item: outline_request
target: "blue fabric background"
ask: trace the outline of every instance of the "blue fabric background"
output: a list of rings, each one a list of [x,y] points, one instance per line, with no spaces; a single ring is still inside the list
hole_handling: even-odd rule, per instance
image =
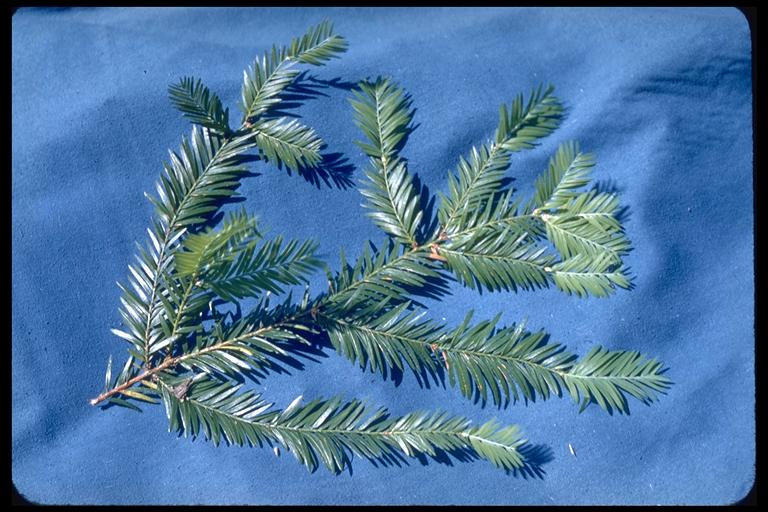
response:
[[[30,501],[61,504],[722,504],[741,499],[753,485],[755,464],[751,53],[748,23],[736,9],[273,9],[23,9],[13,16],[13,183],[13,314],[12,468],[15,485]],[[394,414],[437,407],[481,421],[493,418],[523,426],[529,440],[552,449],[544,479],[509,476],[483,461],[419,464],[382,469],[356,457],[351,474],[309,473],[285,452],[278,459],[269,449],[222,447],[169,434],[163,408],[148,406],[142,414],[115,407],[103,412],[87,403],[100,390],[108,355],[124,361],[126,344],[108,332],[120,323],[118,280],[123,281],[152,212],[142,192],[153,190],[169,147],[175,149],[190,127],[167,102],[166,85],[184,75],[200,76],[235,111],[243,68],[272,43],[284,43],[327,16],[351,45],[342,59],[308,72],[316,81],[335,81],[310,98],[296,112],[326,140],[329,152],[342,153],[359,181],[365,160],[352,141],[358,138],[344,86],[369,76],[391,75],[413,95],[418,126],[403,153],[433,191],[446,190],[446,173],[454,169],[459,155],[493,135],[499,104],[541,82],[552,82],[569,108],[568,119],[538,149],[514,155],[510,174],[525,195],[559,143],[575,139],[598,157],[595,179],[618,190],[630,214],[625,226],[635,248],[626,259],[636,276],[636,288],[605,299],[580,299],[550,290],[515,294],[477,294],[456,286],[454,296],[432,304],[434,317],[456,325],[471,306],[482,319],[501,311],[507,324],[527,317],[530,328],[543,328],[581,356],[596,342],[617,349],[637,349],[664,360],[676,385],[652,408],[633,401],[631,416],[609,416],[593,405],[581,415],[568,399],[497,409],[472,404],[452,389],[421,389],[409,373],[398,383],[366,373],[331,351],[290,375],[272,375],[260,387],[281,408],[300,393],[309,398],[341,394],[388,407]],[[259,162],[261,176],[247,179],[241,188],[249,207],[273,233],[321,240],[321,256],[336,266],[339,247],[356,256],[367,239],[383,240],[364,212],[358,190],[319,187]],[[323,288],[321,272],[311,285]]]

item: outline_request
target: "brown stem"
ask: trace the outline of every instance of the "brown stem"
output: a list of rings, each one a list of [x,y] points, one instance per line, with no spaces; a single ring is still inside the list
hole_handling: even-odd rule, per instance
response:
[[[179,358],[174,359],[169,359],[154,368],[145,371],[139,375],[129,380],[123,384],[103,393],[97,397],[90,400],[90,404],[94,406],[115,394],[122,392],[135,384],[171,366],[177,362]]]
[[[428,257],[431,259],[445,262],[448,259],[438,253],[438,244],[435,242],[429,245],[431,251]]]
[[[250,337],[257,336],[267,331],[280,328],[280,326],[287,325],[308,313],[309,312],[305,311],[269,326],[265,326],[237,337],[222,341],[218,343],[191,353],[183,354],[176,357],[167,359],[159,365],[140,374],[121,385],[103,393],[97,397],[90,400],[90,405],[95,405],[115,394],[122,392],[135,384],[152,376],[191,357],[215,351],[220,350],[226,346],[241,341]]]

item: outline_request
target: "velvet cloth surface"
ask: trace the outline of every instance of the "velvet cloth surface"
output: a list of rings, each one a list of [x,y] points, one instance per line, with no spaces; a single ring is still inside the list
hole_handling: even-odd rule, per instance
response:
[[[726,504],[741,499],[753,485],[755,456],[754,321],[751,46],[748,22],[736,9],[342,8],[234,8],[92,9],[20,9],[12,20],[12,478],[27,499],[45,504]],[[578,299],[551,288],[533,292],[478,294],[455,283],[451,297],[429,303],[432,317],[455,327],[471,307],[479,320],[503,311],[502,324],[526,320],[581,356],[598,343],[613,349],[635,349],[663,361],[675,386],[650,408],[632,399],[630,416],[608,415],[594,404],[581,414],[569,398],[515,404],[501,410],[466,400],[453,387],[421,389],[412,374],[385,380],[354,365],[330,349],[288,374],[273,374],[256,386],[281,409],[295,397],[356,397],[397,414],[439,408],[483,422],[518,423],[542,454],[541,477],[506,474],[484,461],[409,460],[408,466],[379,468],[356,456],[351,470],[335,476],[321,468],[311,474],[284,451],[278,458],[270,449],[223,447],[170,434],[163,406],[147,406],[142,414],[116,407],[103,411],[87,404],[100,391],[109,354],[120,368],[128,346],[108,330],[120,326],[118,281],[125,281],[137,241],[143,244],[153,208],[142,194],[153,191],[170,147],[175,150],[191,127],[167,101],[167,85],[188,74],[202,79],[236,114],[242,70],[273,43],[284,44],[327,17],[349,42],[349,52],[322,68],[306,67],[296,115],[325,139],[330,170],[352,182],[347,188],[307,180],[263,162],[252,164],[256,176],[243,180],[244,204],[272,234],[320,241],[319,255],[337,269],[339,248],[354,258],[369,238],[379,244],[384,237],[366,216],[358,189],[366,159],[353,142],[360,138],[347,100],[357,80],[389,75],[412,94],[416,125],[402,154],[432,192],[447,191],[447,175],[470,149],[493,136],[499,105],[541,83],[552,83],[569,110],[562,126],[535,149],[514,154],[509,172],[520,194],[531,195],[534,181],[560,143],[574,139],[598,158],[593,179],[620,194],[633,249],[625,259],[635,277],[634,288],[603,299]],[[320,270],[311,281],[312,291],[322,291],[326,279]]]

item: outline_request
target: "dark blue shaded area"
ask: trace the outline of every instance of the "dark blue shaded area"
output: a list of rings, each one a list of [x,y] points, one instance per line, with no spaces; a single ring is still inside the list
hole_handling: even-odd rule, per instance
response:
[[[742,499],[753,484],[755,455],[754,390],[754,298],[751,73],[750,33],[745,19],[736,9],[77,9],[23,9],[14,14],[12,39],[13,363],[12,419],[13,481],[23,495],[35,502],[65,504],[722,504]],[[635,289],[606,299],[581,299],[550,291],[481,295],[456,287],[452,296],[431,303],[433,317],[456,325],[473,306],[481,319],[502,311],[507,324],[527,317],[530,328],[542,328],[581,356],[596,342],[615,349],[636,349],[665,361],[675,386],[651,408],[633,401],[631,416],[609,416],[594,405],[580,415],[568,399],[497,409],[470,403],[452,389],[420,389],[412,374],[384,382],[329,351],[258,384],[267,398],[282,408],[300,393],[309,398],[341,394],[388,407],[395,414],[438,407],[482,421],[522,424],[543,470],[513,476],[475,459],[409,460],[408,466],[380,468],[356,458],[351,474],[309,473],[284,452],[279,459],[269,449],[223,448],[169,434],[163,407],[149,407],[141,414],[114,407],[104,412],[87,404],[100,389],[108,357],[124,358],[126,345],[108,332],[120,323],[118,280],[124,280],[137,241],[143,242],[152,211],[142,192],[153,190],[168,148],[176,148],[189,127],[166,100],[166,85],[182,76],[197,75],[235,111],[243,68],[272,43],[284,43],[327,16],[350,43],[349,53],[325,67],[311,69],[293,92],[294,113],[326,139],[327,178],[291,176],[259,161],[240,190],[249,199],[243,204],[276,234],[320,240],[320,255],[336,266],[339,247],[354,257],[367,239],[383,240],[364,212],[356,184],[366,160],[352,141],[359,138],[347,100],[350,85],[365,77],[390,74],[413,96],[417,127],[403,153],[430,191],[446,191],[446,176],[461,155],[493,134],[499,104],[543,81],[555,84],[570,113],[562,127],[536,150],[515,154],[510,172],[522,194],[531,194],[535,178],[559,143],[575,139],[597,156],[596,181],[618,190],[627,209],[626,226],[634,248],[626,260],[636,275]],[[325,279],[319,272],[312,288],[321,290]]]

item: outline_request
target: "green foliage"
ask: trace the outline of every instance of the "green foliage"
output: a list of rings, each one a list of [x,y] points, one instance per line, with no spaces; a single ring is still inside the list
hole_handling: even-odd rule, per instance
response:
[[[492,200],[502,186],[505,172],[509,164],[509,152],[504,150],[498,145],[489,145],[484,144],[478,149],[473,146],[469,159],[460,156],[458,168],[458,178],[452,175],[449,178],[449,187],[450,193],[448,197],[441,196],[441,207],[438,212],[440,220],[446,231],[450,233],[459,230],[461,226],[473,225],[466,220],[479,208],[493,204]]]
[[[180,366],[189,371],[197,369],[209,374],[217,374],[236,379],[240,374],[253,370],[262,370],[269,367],[271,358],[277,355],[285,355],[285,350],[279,345],[286,337],[286,333],[279,329],[259,328],[250,317],[229,323],[219,320],[209,332],[204,332],[194,339],[194,343],[178,359]]]
[[[615,194],[607,193],[598,193],[593,190],[588,192],[580,194],[570,200],[563,206],[562,210],[567,213],[586,220],[597,228],[607,232],[616,233],[623,230],[616,216],[619,210],[619,201]]]
[[[189,142],[184,138],[179,153],[170,152],[171,164],[164,164],[165,173],[156,187],[157,197],[148,197],[155,205],[160,222],[173,232],[178,232],[182,229],[203,223],[217,212],[223,199],[233,196],[241,178],[248,171],[241,154],[255,146],[250,136],[243,136],[231,139],[226,139],[206,130],[194,127]]]
[[[373,186],[360,191],[368,199],[365,206],[373,210],[369,215],[377,225],[387,233],[408,244],[418,244],[416,237],[422,215],[419,203],[419,195],[406,169],[405,163],[400,161],[393,168],[375,165],[366,173]]]
[[[402,90],[389,80],[379,77],[375,82],[363,81],[358,84],[359,90],[353,91],[354,98],[349,100],[355,112],[355,122],[367,138],[370,143],[361,142],[357,143],[368,156],[381,160],[390,160],[397,155],[398,147],[406,135],[412,115],[409,111],[409,102]]]
[[[438,384],[442,379],[441,372],[444,367],[451,386],[458,386],[464,397],[486,401],[490,392],[492,401],[496,406],[507,406],[510,401],[546,399],[553,395],[562,397],[562,390],[567,389],[574,401],[582,400],[585,407],[593,398],[605,409],[628,413],[629,409],[623,393],[627,393],[644,402],[653,402],[656,392],[664,392],[671,382],[660,373],[660,365],[654,361],[646,362],[638,353],[616,352],[596,349],[580,362],[560,344],[547,342],[547,335],[542,330],[534,333],[525,330],[525,323],[497,329],[499,317],[471,325],[473,313],[469,312],[461,325],[454,329],[423,318],[425,311],[408,311],[410,304],[404,303],[392,309],[383,304],[347,318],[336,318],[324,313],[319,323],[328,333],[334,348],[347,358],[385,377],[391,368],[402,370],[407,367],[418,377],[430,376]],[[597,356],[602,356],[608,362],[603,364]]]
[[[363,253],[352,265],[348,263],[343,251],[341,255],[341,269],[335,276],[326,268],[331,292],[323,302],[327,309],[353,312],[361,308],[370,307],[371,303],[379,303],[385,300],[394,305],[410,300],[410,292],[418,290],[426,293],[431,285],[439,290],[444,284],[444,277],[437,263],[429,259],[427,251],[413,251],[403,250],[401,246],[391,243],[385,248],[378,250],[369,242],[364,248]]]
[[[478,208],[493,200],[494,196],[500,191],[511,152],[533,148],[537,140],[548,135],[559,126],[563,111],[560,101],[552,95],[555,87],[549,86],[543,91],[541,86],[536,90],[532,91],[528,103],[524,104],[522,95],[517,96],[508,110],[504,104],[500,108],[500,118],[494,140],[482,145],[479,150],[473,146],[469,160],[460,157],[457,177],[453,176],[449,178],[449,196],[442,196],[438,215],[443,228],[449,233],[453,232],[459,225],[466,224],[465,218]]]
[[[172,338],[178,334],[174,326],[180,326],[166,310],[173,309],[174,289],[178,289],[178,278],[174,277],[174,253],[179,250],[181,237],[186,234],[190,227],[204,222],[219,210],[222,198],[233,196],[239,179],[247,172],[240,155],[253,146],[246,137],[224,139],[205,129],[200,130],[195,127],[189,142],[185,139],[178,154],[171,151],[171,165],[165,164],[165,172],[157,186],[157,197],[147,196],[155,206],[156,218],[148,232],[150,240],[146,247],[139,247],[136,265],[130,266],[129,287],[119,285],[123,292],[121,313],[126,330],[111,330],[132,345],[130,352],[136,359],[148,363],[152,357],[173,342]],[[178,305],[185,301],[179,297]]]
[[[279,96],[291,83],[300,72],[292,68],[297,62],[319,66],[346,51],[348,43],[340,36],[334,34],[331,22],[325,21],[310,30],[301,38],[293,39],[288,47],[279,47],[273,46],[270,52],[265,51],[261,60],[257,59],[244,73],[240,107],[243,112],[243,123],[260,116],[279,103]]]
[[[229,117],[229,109],[224,109],[218,96],[214,94],[204,85],[200,79],[196,80],[192,77],[184,77],[176,84],[169,85],[169,94],[171,101],[183,114],[189,120],[194,123],[226,136],[230,134]]]
[[[578,190],[589,183],[588,175],[594,162],[591,156],[579,153],[576,143],[561,145],[547,169],[536,181],[536,195],[521,212],[510,190],[488,191],[483,198],[453,223],[450,229],[443,228],[444,240],[439,251],[446,261],[446,265],[462,283],[469,287],[493,291],[502,290],[532,289],[553,284],[567,293],[605,297],[613,293],[616,288],[629,288],[631,278],[621,259],[630,251],[630,244],[618,219],[618,198],[613,194]],[[546,239],[559,252],[559,260],[541,240]]]
[[[273,46],[271,53],[265,52],[261,60],[256,59],[253,65],[244,71],[240,107],[243,112],[243,122],[264,114],[270,107],[274,107],[280,101],[279,96],[292,82],[300,72],[290,67],[294,63],[289,57],[286,49]]]
[[[355,113],[355,122],[370,142],[358,142],[358,144],[371,159],[366,174],[371,182],[370,187],[361,191],[368,201],[364,205],[374,211],[368,214],[380,228],[403,243],[411,245],[418,245],[417,234],[423,215],[420,206],[420,194],[407,170],[405,161],[398,156],[398,147],[403,141],[413,114],[409,110],[409,103],[403,91],[388,80],[379,78],[374,82],[363,81],[359,85],[359,91],[354,91],[355,98],[350,100]]]
[[[547,216],[545,222],[548,236],[564,259],[570,258],[582,254],[595,257],[608,253],[615,261],[620,261],[621,257],[629,250],[629,241],[619,233],[613,233],[602,226],[576,214],[567,213],[558,216]]]
[[[306,282],[308,275],[315,269],[320,267],[320,261],[313,256],[317,247],[316,242],[291,240],[286,242],[279,236],[259,246],[251,246],[235,254],[232,258],[220,260],[203,279],[202,286],[208,287],[217,295],[225,300],[234,302],[238,299],[257,296],[263,292],[283,293],[283,286],[297,285]]]
[[[196,437],[202,434],[217,445],[222,441],[228,444],[257,446],[281,444],[312,472],[321,463],[332,472],[340,472],[349,464],[350,452],[383,463],[397,459],[400,452],[411,457],[419,453],[435,456],[438,450],[450,451],[470,445],[479,456],[503,469],[522,468],[524,460],[518,449],[525,442],[516,426],[500,428],[493,421],[474,428],[467,419],[440,412],[428,413],[413,413],[392,419],[384,408],[372,411],[358,400],[344,402],[340,397],[328,400],[316,399],[302,406],[301,395],[282,411],[270,410],[272,404],[264,402],[259,395],[250,390],[237,394],[243,385],[212,379],[204,379],[192,385],[182,400],[176,396],[170,384],[161,383],[161,394],[170,423],[169,429]]]
[[[563,108],[559,99],[553,96],[554,86],[549,85],[542,92],[543,84],[531,92],[528,103],[524,106],[523,95],[519,94],[515,99],[508,110],[504,104],[500,108],[500,120],[496,132],[495,143],[504,150],[511,151],[516,151],[533,148],[537,140],[550,134],[559,126],[563,113]]]
[[[588,184],[591,169],[595,164],[592,155],[578,152],[578,143],[565,143],[559,147],[555,156],[550,159],[548,168],[536,181],[536,188],[535,203],[538,209],[543,210],[559,208],[563,206],[565,202],[573,197],[573,190]]]
[[[292,39],[290,46],[287,53],[288,57],[296,60],[300,62],[317,66],[322,65],[333,58],[336,58],[347,50],[347,44],[343,37],[333,33],[333,26],[330,21],[326,20],[310,30],[301,37]]]
[[[431,345],[442,339],[442,330],[437,324],[429,320],[420,321],[425,312],[408,311],[412,303],[405,302],[395,307],[389,308],[386,300],[382,303],[371,302],[369,307],[345,316],[324,312],[320,314],[319,324],[327,333],[335,349],[350,360],[359,362],[362,368],[370,367],[371,371],[379,373],[386,377],[391,369],[395,368],[401,371],[407,367],[418,377],[428,371],[437,382],[438,363],[433,356]]]
[[[571,258],[557,263],[549,270],[556,285],[562,290],[568,293],[583,296],[590,294],[599,297],[605,297],[612,293],[614,285],[623,288],[630,288],[630,282],[625,276],[625,270],[623,266],[616,269],[612,257],[607,254],[602,254],[592,259],[588,255],[578,254]]]
[[[627,410],[626,398],[622,391],[645,403],[650,403],[657,399],[657,393],[667,391],[672,382],[662,374],[662,365],[654,359],[647,359],[635,351],[611,351],[596,345],[569,373],[569,378],[565,381],[572,398],[576,402],[581,397],[582,402],[581,411],[591,402],[597,401],[601,408],[609,412],[613,409],[622,412]]]
[[[253,127],[255,140],[262,155],[267,161],[274,162],[279,165],[283,164],[293,170],[299,170],[303,167],[315,167],[321,160],[320,149],[323,142],[316,134],[313,129],[302,125],[296,121],[280,118],[280,119],[261,121]]]
[[[196,276],[207,270],[213,265],[219,265],[226,261],[231,261],[239,248],[244,242],[249,246],[260,238],[256,224],[256,219],[249,216],[244,210],[231,216],[224,223],[222,228],[218,231],[210,228],[202,232],[188,235],[182,244],[184,251],[175,253],[176,273],[181,277]]]
[[[547,286],[546,266],[552,264],[553,256],[545,252],[547,248],[538,246],[527,233],[519,233],[507,226],[496,226],[475,231],[471,237],[450,241],[441,247],[440,252],[446,259],[446,265],[462,283],[471,288],[486,289],[493,291],[503,290],[532,289]]]
[[[631,398],[649,405],[672,386],[660,362],[633,351],[614,351],[597,345],[581,359],[541,330],[529,332],[524,323],[499,326],[499,317],[473,322],[473,311],[456,327],[427,318],[422,298],[439,298],[451,291],[451,279],[476,291],[529,291],[553,285],[570,295],[604,297],[632,284],[623,260],[631,246],[619,219],[619,201],[615,194],[586,189],[595,160],[572,143],[561,145],[535,184],[535,193],[525,204],[507,185],[506,172],[514,152],[532,148],[559,125],[564,110],[550,87],[534,89],[526,102],[520,94],[509,107],[503,104],[494,137],[459,158],[457,173],[449,177],[447,194],[440,194],[435,219],[425,205],[436,204],[400,155],[414,116],[407,93],[389,78],[362,81],[350,100],[355,122],[367,140],[357,143],[369,159],[364,207],[388,238],[379,248],[369,242],[352,262],[342,252],[338,271],[325,266],[328,289],[312,297],[308,284],[300,300],[294,303],[292,287],[306,283],[320,264],[317,242],[265,237],[245,208],[223,217],[219,209],[234,197],[241,178],[248,174],[249,150],[278,167],[299,170],[320,164],[322,142],[313,129],[277,115],[282,94],[297,76],[296,64],[322,65],[346,50],[346,43],[325,21],[283,47],[274,47],[245,72],[241,101],[242,125],[234,130],[219,97],[194,78],[184,78],[169,88],[170,101],[196,126],[167,163],[150,201],[156,206],[147,244],[140,247],[121,298],[123,327],[111,331],[129,343],[129,357],[118,373],[109,357],[102,394],[90,401],[140,410],[139,403],[165,404],[170,431],[235,445],[283,446],[311,471],[322,465],[334,473],[344,470],[355,455],[386,464],[421,455],[437,457],[440,451],[470,453],[508,471],[526,470],[533,452],[516,425],[502,426],[493,419],[474,427],[470,420],[438,411],[414,412],[398,418],[354,400],[317,398],[302,406],[299,398],[280,411],[247,386],[244,377],[263,378],[285,361],[326,337],[335,350],[362,368],[384,376],[408,369],[420,381],[455,386],[465,398],[501,406],[568,395],[583,410],[593,402],[609,413],[628,414]],[[272,294],[285,294],[276,304]]]

